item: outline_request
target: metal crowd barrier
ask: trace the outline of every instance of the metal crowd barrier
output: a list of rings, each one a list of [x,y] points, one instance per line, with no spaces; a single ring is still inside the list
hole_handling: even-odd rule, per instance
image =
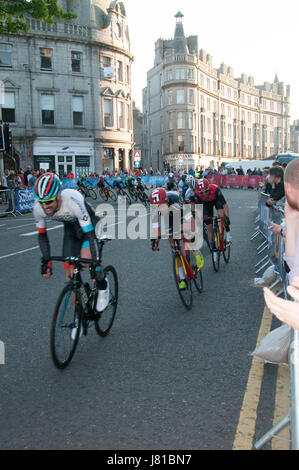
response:
[[[16,217],[17,213],[21,215],[19,211],[16,208],[16,199],[15,190],[13,189],[1,189],[0,192],[0,216],[2,217],[7,215],[10,214]]]
[[[278,273],[277,279],[270,287],[271,290],[280,283],[284,286],[276,295],[279,296],[283,294],[284,298],[289,299],[287,292],[287,287],[289,283],[289,277],[285,269],[284,254],[284,243],[282,234],[275,234],[268,229],[272,222],[281,225],[284,217],[284,204],[283,202],[275,207],[269,207],[265,204],[270,196],[264,193],[260,193],[259,196],[258,208],[259,212],[255,222],[257,225],[251,239],[252,240],[260,236],[264,239],[257,249],[258,255],[266,250],[266,255],[256,264],[257,274],[270,264],[274,265],[277,269]],[[299,450],[299,331],[292,329],[290,349],[289,352],[290,376],[290,412],[254,444],[254,449],[259,450],[289,424],[290,428],[291,440],[291,450]]]

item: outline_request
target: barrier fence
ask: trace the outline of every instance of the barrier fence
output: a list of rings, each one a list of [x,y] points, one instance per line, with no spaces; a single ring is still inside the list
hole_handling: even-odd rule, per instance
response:
[[[32,188],[26,189],[18,189],[5,191],[11,199],[13,203],[13,207],[8,211],[3,211],[3,214],[12,213],[14,216],[16,212],[21,214],[28,211],[32,211],[35,200],[33,194]],[[220,185],[218,186],[241,187],[247,187],[258,188],[263,178],[258,176],[248,177],[250,176],[224,175],[210,175],[206,177],[210,183]],[[141,178],[146,186],[151,187],[163,186],[165,184],[166,176],[145,176]],[[63,189],[72,188],[78,188],[77,183],[77,178],[62,179],[62,183]],[[91,187],[96,188],[97,184],[98,178],[88,178],[86,180]],[[112,187],[115,180],[115,178],[106,177],[106,180]],[[0,216],[2,212],[1,205],[0,206]],[[126,178],[122,178],[123,182]]]
[[[281,225],[284,217],[284,207],[283,203],[276,207],[268,207],[266,203],[270,196],[264,193],[259,193],[258,213],[256,220],[257,225],[251,239],[252,241],[259,236],[263,238],[263,242],[257,247],[258,254],[267,253],[256,265],[256,274],[272,263],[278,272],[277,280],[270,286],[271,290],[279,284],[282,283],[282,288],[276,295],[282,295],[288,300],[287,288],[289,281],[289,276],[287,273],[284,258],[284,254],[285,248],[282,233],[276,234],[269,230],[269,226],[273,223]],[[260,449],[278,433],[288,425],[290,425],[291,443],[292,450],[299,450],[299,411],[298,407],[299,403],[299,332],[292,329],[289,353],[290,377],[290,412],[261,438],[254,444],[254,449]]]

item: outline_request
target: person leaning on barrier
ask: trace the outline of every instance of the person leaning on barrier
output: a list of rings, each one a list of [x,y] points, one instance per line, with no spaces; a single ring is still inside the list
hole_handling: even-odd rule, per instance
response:
[[[266,205],[270,207],[273,206],[281,199],[285,196],[284,181],[284,169],[279,166],[275,166],[270,168],[269,176],[269,182],[272,186],[272,189],[270,193],[270,197],[268,201],[267,200]]]
[[[268,288],[264,288],[264,294],[266,303],[271,312],[275,315],[282,321],[299,330],[299,305],[296,303],[299,302],[299,158],[289,163],[285,170],[284,181],[286,200],[284,213],[285,217],[286,230],[285,243],[285,253],[284,258],[290,270],[289,274],[290,284],[287,289],[289,294],[293,297],[296,302],[292,302],[288,300],[277,298]]]

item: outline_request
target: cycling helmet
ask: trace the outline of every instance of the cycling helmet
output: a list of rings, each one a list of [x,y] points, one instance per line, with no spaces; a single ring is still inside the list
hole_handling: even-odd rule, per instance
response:
[[[170,179],[173,179],[174,178],[174,174],[170,172],[168,175],[169,180]]]
[[[33,191],[34,197],[40,202],[49,202],[54,200],[62,189],[60,179],[56,174],[52,173],[43,173],[37,180],[34,186]]]
[[[157,205],[159,205],[165,203],[167,196],[166,190],[163,188],[156,188],[158,189],[154,189],[150,194],[150,196],[149,198],[150,204]]]
[[[188,184],[192,184],[192,182],[194,179],[195,178],[191,175],[187,175],[186,181]]]
[[[205,191],[209,190],[209,183],[208,179],[204,178],[197,181],[197,189],[200,193],[207,192]]]

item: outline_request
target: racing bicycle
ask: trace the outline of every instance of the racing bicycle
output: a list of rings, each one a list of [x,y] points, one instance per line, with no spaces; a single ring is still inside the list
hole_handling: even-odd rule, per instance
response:
[[[67,262],[74,266],[74,274],[72,279],[65,285],[58,298],[54,311],[51,327],[50,342],[52,359],[56,367],[60,369],[65,369],[72,360],[80,338],[82,334],[86,336],[90,327],[94,325],[96,331],[99,336],[103,337],[107,336],[113,324],[115,318],[118,302],[118,279],[116,271],[113,266],[108,266],[103,269],[103,277],[107,280],[109,287],[109,303],[103,312],[97,312],[96,309],[98,290],[95,282],[83,282],[81,272],[86,265],[94,265],[93,260],[76,257],[70,257],[52,256],[51,261]],[[100,260],[104,245],[109,239],[99,241],[100,255]]]
[[[192,308],[193,299],[192,288],[193,283],[200,294],[203,289],[203,280],[202,271],[197,268],[194,252],[186,248],[186,240],[182,239],[184,245],[184,249],[182,248],[180,239],[173,239],[172,255],[173,261],[173,269],[175,282],[181,301],[188,311]],[[181,281],[184,280],[186,284],[186,288],[181,290],[180,285]],[[183,267],[183,271],[179,269]]]
[[[78,189],[78,191],[82,193],[86,199],[87,198],[89,197],[94,200],[98,199],[97,198],[97,196],[96,192],[88,182],[85,182],[85,184],[80,186]]]
[[[115,193],[111,189],[106,187],[101,187],[103,188],[99,188],[99,194],[100,196],[105,202],[108,201],[109,198],[113,201],[115,202],[117,199],[117,197]]]
[[[224,260],[226,264],[230,261],[231,247],[231,243],[227,241],[227,233],[225,229],[224,221],[224,217],[212,216],[214,217],[205,217],[204,220],[212,220],[213,228],[213,233],[212,244],[209,245],[211,250],[212,257],[212,261],[215,272],[219,272],[221,252],[222,253]],[[212,247],[216,247],[213,249]]]

